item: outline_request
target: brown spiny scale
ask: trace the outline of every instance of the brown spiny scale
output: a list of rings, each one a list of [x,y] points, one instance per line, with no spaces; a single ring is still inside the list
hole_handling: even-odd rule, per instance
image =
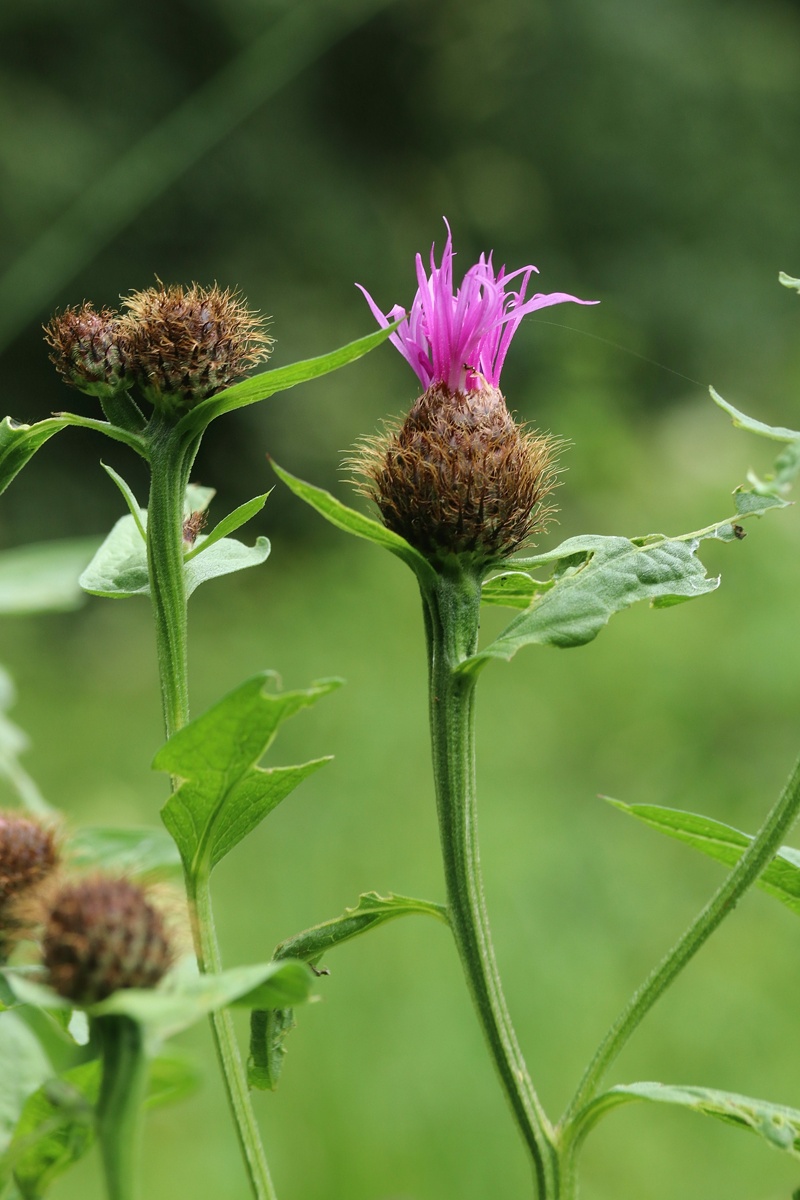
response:
[[[139,385],[149,400],[167,413],[185,410],[231,385],[269,355],[273,342],[266,332],[265,319],[249,310],[241,296],[215,286],[206,289],[197,284],[164,286],[160,285],[130,294],[123,302],[127,311],[122,321],[124,332],[129,341],[132,367]]]
[[[61,995],[76,1004],[89,1005],[103,1000],[121,988],[154,988],[172,964],[173,955],[163,916],[149,901],[142,887],[126,879],[95,876],[64,884],[53,897],[45,917],[42,950],[49,984]]]
[[[36,821],[13,812],[0,812],[0,960],[6,958],[14,943],[33,923],[25,916],[25,903],[36,888],[57,866],[59,854],[53,830]]]
[[[90,302],[80,306],[68,307],[64,312],[54,315],[44,328],[46,341],[51,349],[50,359],[68,384],[87,394],[104,395],[130,386],[126,341],[119,314],[105,308],[97,312]]]
[[[417,400],[400,429],[365,442],[352,463],[362,478],[361,488],[376,501],[386,526],[399,534],[436,565],[454,557],[465,558],[480,569],[489,569],[521,546],[532,533],[540,529],[552,511],[541,503],[555,485],[554,456],[558,445],[553,439],[525,431],[515,423],[500,392],[487,384],[474,392],[453,391],[441,384],[432,386]]]

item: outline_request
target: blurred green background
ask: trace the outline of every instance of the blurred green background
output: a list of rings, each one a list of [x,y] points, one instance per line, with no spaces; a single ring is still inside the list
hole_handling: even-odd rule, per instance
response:
[[[789,0],[430,0],[266,3],[262,0],[140,0],[134,5],[32,0],[0,7],[0,332],[4,409],[25,422],[90,400],[66,393],[48,363],[39,327],[55,308],[87,298],[104,305],[159,278],[236,286],[274,321],[275,366],[323,352],[372,328],[357,280],[385,306],[413,298],[413,254],[443,240],[442,213],[451,221],[461,269],[493,247],[497,262],[538,264],[541,288],[601,299],[599,309],[553,308],[524,322],[503,375],[510,404],[524,418],[569,440],[555,539],[579,533],[681,532],[729,515],[731,490],[749,467],[768,470],[770,448],[735,430],[707,398],[706,383],[760,418],[797,426],[798,298],[777,285],[779,268],[799,276],[800,5]],[[480,692],[480,781],[487,895],[510,1004],[547,1108],[557,1114],[611,1017],[717,884],[721,870],[604,807],[596,793],[705,811],[748,830],[757,825],[787,774],[800,741],[800,651],[794,631],[800,523],[792,510],[748,526],[747,541],[703,550],[711,571],[724,574],[720,593],[672,610],[627,612],[581,651],[532,650],[486,672]],[[280,938],[337,913],[366,888],[442,898],[427,748],[422,630],[412,577],[397,561],[331,530],[278,487],[253,529],[274,539],[265,567],[203,588],[192,601],[192,696],[197,713],[258,668],[275,668],[288,687],[339,674],[349,685],[285,728],[270,761],[337,755],[219,869],[215,894],[227,963],[261,960]],[[445,929],[421,919],[397,923],[337,953],[317,1003],[301,1013],[278,1094],[255,1097],[280,1193],[287,1200],[470,1200],[531,1195],[525,1157],[488,1064]],[[34,740],[25,762],[49,798],[78,822],[153,823],[165,786],[148,768],[161,737],[149,612],[145,603],[90,600],[79,613],[3,621],[0,652],[21,693],[14,715]],[[612,1075],[718,1086],[800,1106],[800,925],[771,900],[751,895],[655,1011]],[[263,455],[349,499],[340,461],[356,440],[413,400],[415,379],[388,346],[347,370],[215,423],[197,462],[198,481],[218,488],[217,517],[271,484]],[[800,1183],[800,1166],[744,1134],[689,1114],[641,1105],[612,1116],[587,1143],[584,1200],[786,1200]],[[120,497],[96,462],[100,453],[144,495],[141,467],[122,450],[71,429],[50,443],[2,499],[2,544],[104,531],[122,511]],[[191,1101],[149,1117],[145,1163],[147,1200],[247,1196],[205,1029],[183,1039],[207,1064],[205,1086]],[[54,1200],[99,1200],[103,1192],[93,1158],[53,1188]]]

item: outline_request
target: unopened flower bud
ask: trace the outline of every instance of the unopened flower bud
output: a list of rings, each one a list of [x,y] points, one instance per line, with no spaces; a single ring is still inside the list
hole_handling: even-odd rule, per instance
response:
[[[25,902],[31,893],[54,869],[58,861],[58,852],[53,831],[35,820],[10,812],[1,812],[0,817],[0,960],[6,957],[12,946],[15,938],[23,932],[29,923],[23,915]]]
[[[66,382],[84,393],[101,397],[130,386],[131,381],[128,375],[126,345],[124,333],[121,329],[119,315],[106,308],[96,312],[90,302],[80,307],[71,307],[53,317],[45,327],[45,338],[51,349],[50,358]]]
[[[268,357],[273,342],[265,330],[264,320],[249,309],[239,296],[216,286],[205,288],[195,284],[187,288],[178,285],[166,286],[160,285],[134,293],[123,302],[128,312],[121,322],[130,346],[132,367],[138,384],[145,395],[155,407],[170,413],[186,410],[238,381],[255,365]]]
[[[43,957],[49,984],[61,995],[73,1003],[86,1006],[103,1000],[121,988],[154,988],[172,964],[173,956],[162,914],[149,902],[144,888],[128,880],[99,876],[65,884],[54,896],[46,916],[42,943]]]
[[[430,387],[417,401],[397,432],[365,442],[357,464],[367,480],[366,490],[377,503],[386,526],[402,536],[432,562],[445,562],[455,555],[479,569],[495,565],[517,549],[536,528],[541,529],[550,510],[541,503],[555,483],[553,439],[527,432],[514,422],[498,389],[487,385],[475,391],[450,391],[443,383]]]

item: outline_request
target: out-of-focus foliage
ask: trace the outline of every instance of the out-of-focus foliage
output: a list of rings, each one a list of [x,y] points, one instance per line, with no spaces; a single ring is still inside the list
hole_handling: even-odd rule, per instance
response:
[[[602,300],[599,308],[533,316],[518,334],[502,380],[512,408],[567,440],[559,528],[539,552],[575,534],[674,533],[713,521],[748,468],[770,470],[770,450],[731,426],[706,397],[706,383],[761,420],[796,428],[800,359],[797,298],[776,284],[779,269],[799,275],[800,9],[788,0],[560,0],[283,0],[146,0],[130,5],[32,0],[0,7],[0,383],[4,413],[32,422],[68,406],[93,417],[92,401],[66,391],[49,364],[39,327],[53,309],[88,298],[101,305],[160,279],[239,286],[252,305],[272,314],[276,367],[329,350],[373,328],[357,280],[384,306],[413,297],[412,253],[443,241],[446,213],[463,266],[489,248],[511,267],[535,261],[543,287]],[[719,592],[668,612],[629,611],[586,648],[561,653],[542,647],[484,672],[480,697],[482,819],[489,902],[511,1006],[547,1107],[556,1112],[613,1014],[716,884],[721,867],[624,821],[593,796],[687,808],[753,830],[787,774],[800,734],[797,607],[800,525],[792,510],[749,523],[747,541],[708,545],[709,571],[724,575]],[[426,740],[421,619],[405,566],[332,531],[280,486],[253,525],[274,541],[269,562],[235,579],[214,581],[192,599],[192,687],[196,714],[262,667],[279,670],[287,688],[341,674],[349,685],[285,733],[286,762],[332,751],[337,759],[217,869],[221,934],[229,964],[265,959],[276,942],[325,919],[367,888],[442,899]],[[434,922],[398,922],[339,951],[320,1003],[299,1013],[277,1095],[256,1097],[281,1196],[328,1200],[468,1200],[529,1194],[526,1164],[483,1051],[446,931]],[[0,650],[20,689],[14,718],[34,739],[24,761],[49,800],[87,824],[153,824],[164,782],[147,768],[161,741],[148,605],[91,600],[80,613],[2,620]],[[797,922],[767,897],[750,896],[650,1019],[608,1082],[657,1078],[800,1103]],[[198,464],[198,479],[219,491],[218,517],[271,485],[263,454],[353,503],[338,472],[342,453],[415,396],[409,368],[387,346],[339,373],[215,422]],[[725,1128],[661,1106],[634,1106],[612,1117],[586,1147],[585,1199],[779,1200],[800,1183],[794,1164]],[[100,454],[144,496],[144,472],[131,454],[76,428],[50,441],[0,501],[3,544],[106,532],[125,509],[97,463]],[[204,1034],[189,1039],[209,1060],[208,1082],[186,1105],[150,1115],[146,1149],[147,1197],[231,1195],[237,1152]],[[102,1195],[91,1160],[54,1188],[55,1200]],[[500,613],[486,612],[486,638],[500,630]]]

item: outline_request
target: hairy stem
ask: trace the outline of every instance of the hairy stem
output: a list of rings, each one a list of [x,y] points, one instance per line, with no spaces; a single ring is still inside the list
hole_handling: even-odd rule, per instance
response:
[[[475,776],[474,721],[476,675],[458,675],[456,666],[476,650],[480,597],[480,579],[469,573],[438,574],[435,586],[423,591],[428,639],[430,675],[430,716],[434,771],[441,842],[451,924],[467,982],[506,1096],[532,1158],[539,1200],[556,1200],[559,1194],[558,1161],[551,1128],[529,1076],[506,1005],[492,943],[479,860]]]
[[[798,759],[783,791],[750,844],[722,884],[672,949],[633,996],[610,1028],[595,1054],[560,1124],[569,1135],[571,1125],[580,1128],[580,1111],[593,1099],[605,1073],[651,1008],[726,917],[772,859],[800,811],[800,759]]]
[[[169,420],[154,417],[148,429],[151,482],[147,532],[149,578],[154,617],[165,729],[168,738],[189,721],[187,596],[185,583],[183,533],[185,491],[200,438],[179,433]],[[211,1015],[212,1033],[254,1200],[275,1200],[275,1193],[250,1097],[246,1077],[230,1012],[223,1010]],[[221,971],[221,956],[216,934],[206,869],[196,874],[185,872],[187,893],[192,910],[194,946],[200,972],[215,973]]]

